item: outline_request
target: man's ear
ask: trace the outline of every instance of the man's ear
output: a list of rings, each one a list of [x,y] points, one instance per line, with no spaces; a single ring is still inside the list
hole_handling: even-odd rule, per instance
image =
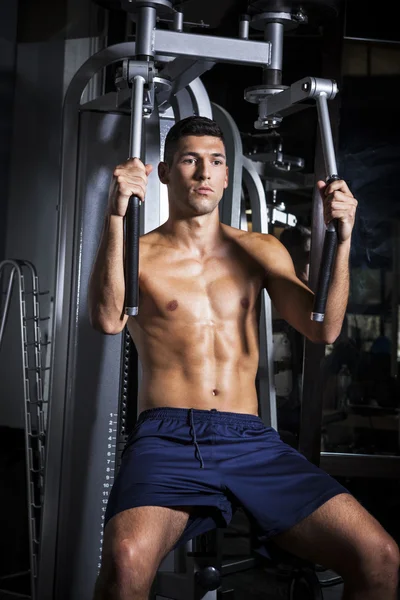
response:
[[[224,189],[226,189],[228,187],[229,181],[229,169],[227,165],[226,169],[226,173],[224,185]]]
[[[165,162],[160,162],[158,166],[158,174],[160,181],[164,184],[168,184],[169,182],[169,168],[167,163]]]

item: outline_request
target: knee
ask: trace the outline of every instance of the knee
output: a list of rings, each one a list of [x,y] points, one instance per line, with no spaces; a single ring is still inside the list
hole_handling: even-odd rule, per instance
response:
[[[377,542],[375,546],[374,559],[375,568],[388,576],[395,574],[397,576],[400,564],[400,553],[399,548],[395,541],[391,537],[382,536],[382,539]]]
[[[371,539],[360,551],[361,556],[358,562],[359,568],[355,570],[354,575],[359,582],[364,582],[368,588],[382,588],[395,589],[397,586],[400,561],[400,554],[398,546],[394,540],[388,535],[383,534]]]
[[[124,589],[144,592],[150,589],[155,574],[153,566],[150,559],[150,553],[138,542],[127,539],[123,539],[114,543],[108,552],[104,553],[101,571],[103,581],[107,581],[107,586],[114,586],[119,589]]]

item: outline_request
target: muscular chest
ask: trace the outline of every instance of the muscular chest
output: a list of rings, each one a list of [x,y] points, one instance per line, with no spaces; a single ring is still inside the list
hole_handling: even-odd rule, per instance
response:
[[[229,319],[236,319],[253,311],[256,306],[261,284],[261,278],[250,268],[238,260],[226,259],[210,259],[205,261],[185,260],[148,264],[140,283],[140,313],[144,316],[158,316],[170,320],[216,322]]]

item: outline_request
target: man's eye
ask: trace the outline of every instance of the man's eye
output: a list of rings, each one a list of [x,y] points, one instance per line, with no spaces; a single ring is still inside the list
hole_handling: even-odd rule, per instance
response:
[[[221,165],[222,163],[222,161],[216,160],[214,161],[213,161],[215,165]]]
[[[187,158],[189,159],[184,159],[183,162],[188,164],[191,163],[189,164],[193,163],[195,159],[193,158]]]

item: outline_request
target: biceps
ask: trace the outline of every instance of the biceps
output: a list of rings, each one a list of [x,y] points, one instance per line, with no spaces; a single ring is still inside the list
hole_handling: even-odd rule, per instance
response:
[[[273,278],[266,282],[266,288],[273,304],[281,317],[296,329],[306,336],[310,335],[311,315],[314,295],[311,290],[304,285],[301,281],[296,278],[288,277],[281,277],[277,278]]]

